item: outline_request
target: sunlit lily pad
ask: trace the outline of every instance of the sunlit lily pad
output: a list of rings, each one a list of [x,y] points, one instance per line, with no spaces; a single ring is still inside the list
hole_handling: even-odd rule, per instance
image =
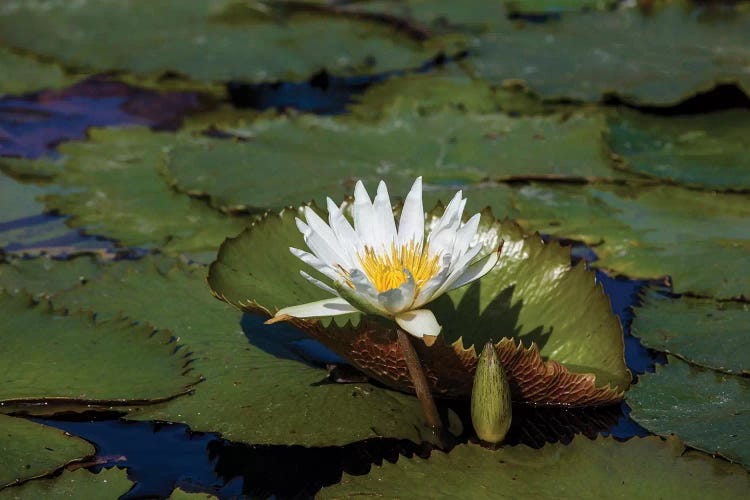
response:
[[[208,2],[185,2],[181,0],[163,0],[157,3],[134,1],[104,0],[85,4],[66,1],[49,4],[18,2],[5,3],[0,11],[0,42],[47,57],[53,57],[68,65],[92,71],[122,69],[141,74],[175,71],[203,81],[239,79],[259,80],[302,79],[324,68],[336,74],[372,73],[417,66],[440,51],[426,48],[421,39],[391,25],[355,17],[274,8],[269,4],[231,0],[212,0]]]
[[[77,459],[81,459],[94,454],[95,450],[93,446],[87,442],[74,436],[67,435],[62,431],[28,421],[24,419],[0,414],[0,489],[8,485],[50,473]],[[10,492],[16,492],[20,490],[13,489],[0,492],[0,499]]]
[[[447,454],[435,451],[429,458],[400,458],[397,463],[384,462],[381,466],[374,466],[369,474],[360,476],[345,474],[341,482],[321,491],[320,498],[380,497],[426,499],[435,498],[437,492],[442,496],[454,498],[650,498],[661,492],[670,496],[689,498],[708,495],[717,498],[735,498],[744,496],[750,486],[747,473],[740,467],[693,452],[686,452],[678,439],[635,438],[623,443],[611,438],[599,438],[593,441],[579,436],[570,445],[552,444],[538,450],[523,446],[507,447],[494,451],[470,444],[457,447]]]
[[[64,86],[72,83],[73,77],[66,75],[60,66],[39,61],[32,57],[22,55],[0,46],[0,83],[0,94],[19,94],[47,88]]]
[[[650,291],[636,312],[631,328],[634,335],[638,336],[643,344],[656,350],[668,352],[692,363],[737,374],[750,374],[750,337],[747,332],[750,321],[750,304],[739,302],[719,302],[709,299],[687,297],[675,298],[666,297],[654,291]]]
[[[238,233],[245,225],[244,220],[219,214],[201,202],[172,191],[159,173],[165,151],[177,140],[173,134],[153,132],[143,128],[99,129],[90,131],[90,141],[66,143],[59,150],[66,158],[64,170],[54,181],[74,189],[72,193],[52,195],[45,199],[48,207],[73,216],[68,224],[84,227],[89,231],[116,239],[125,246],[159,246],[165,251],[198,253],[213,251],[227,234]]]
[[[184,393],[200,379],[190,367],[192,356],[168,331],[157,331],[145,324],[133,325],[132,320],[118,318],[106,321],[93,320],[90,314],[72,313],[53,309],[48,302],[36,304],[22,294],[11,296],[3,292],[0,296],[0,359],[4,368],[0,390],[0,403],[49,402],[110,402],[114,404],[167,400]]]
[[[206,380],[196,386],[192,395],[175,399],[166,404],[146,407],[129,414],[129,418],[186,422],[193,430],[219,432],[227,439],[254,444],[299,444],[309,446],[339,445],[380,436],[409,439],[418,442],[430,439],[429,432],[424,426],[421,408],[416,398],[364,383],[349,385],[327,383],[327,372],[323,369],[274,356],[249,343],[247,335],[265,339],[283,331],[284,326],[264,327],[257,320],[252,331],[245,334],[240,326],[240,314],[211,296],[205,284],[205,267],[187,266],[166,258],[146,258],[138,262],[123,261],[110,264],[103,276],[53,296],[52,301],[58,307],[80,308],[96,311],[98,320],[109,320],[122,312],[130,318],[168,329],[190,347],[192,374],[201,374]],[[73,278],[71,284],[76,284],[75,273],[66,273]]]
[[[325,202],[324,194],[337,198],[351,194],[355,180],[373,181],[385,179],[393,193],[405,193],[416,175],[423,175],[426,183],[435,186],[477,183],[488,179],[541,178],[628,178],[627,174],[611,168],[600,138],[605,126],[604,116],[597,113],[513,118],[504,114],[483,115],[463,113],[454,109],[423,116],[410,112],[390,115],[375,123],[354,120],[301,116],[259,120],[253,126],[232,131],[244,140],[231,140],[200,137],[190,143],[177,145],[168,155],[167,174],[178,190],[208,199],[212,205],[227,211],[238,210],[261,211],[314,200]]]
[[[693,367],[673,356],[668,356],[668,365],[658,366],[656,373],[641,376],[628,395],[628,402],[632,409],[631,417],[651,432],[665,436],[676,433],[688,445],[712,453],[717,453],[750,468],[750,436],[747,431],[750,426],[750,382],[749,378]]]
[[[35,298],[44,298],[77,285],[86,283],[99,276],[103,271],[103,266],[94,256],[79,256],[65,261],[55,260],[47,258],[23,259],[10,259],[0,265],[0,287],[13,295],[24,291],[32,293]]]
[[[750,196],[742,194],[720,194],[690,190],[671,186],[642,187],[638,188],[592,185],[586,187],[529,185],[519,189],[514,200],[521,224],[526,228],[561,237],[581,240],[592,245],[600,259],[595,265],[640,278],[656,278],[669,275],[676,293],[688,292],[720,298],[750,296],[750,209]]]
[[[750,131],[750,111],[745,109],[679,117],[662,117],[622,111],[610,119],[607,141],[612,151],[623,157],[627,168],[636,172],[689,185],[717,189],[737,190],[750,188],[750,146],[747,141]]]
[[[631,379],[624,363],[622,334],[618,320],[611,313],[609,302],[591,273],[580,266],[571,269],[569,252],[556,245],[544,245],[537,236],[525,238],[514,223],[496,221],[488,211],[480,225],[480,239],[489,251],[498,244],[500,238],[505,239],[504,255],[495,269],[471,287],[456,290],[431,306],[444,330],[432,347],[417,343],[433,391],[438,395],[453,397],[469,395],[476,359],[475,345],[482,345],[491,338],[512,337],[529,347],[535,342],[546,365],[539,360],[535,346],[525,356],[511,340],[498,343],[503,361],[516,360],[506,366],[514,385],[516,397],[540,404],[601,404],[619,400]],[[225,241],[210,269],[208,282],[216,296],[248,312],[271,314],[282,307],[323,299],[326,293],[311,285],[298,274],[300,263],[288,250],[289,246],[304,247],[304,242],[294,223],[297,210],[287,209],[279,215],[269,214],[238,236]],[[394,326],[383,326],[367,318],[361,321],[356,315],[339,316],[330,324],[315,320],[294,319],[293,323],[372,376],[392,387],[407,391],[411,390],[407,369],[395,339]],[[353,325],[344,325],[346,318],[354,321]]]
[[[34,480],[19,486],[10,488],[0,491],[0,500],[12,500],[42,498],[52,500],[63,499],[112,498],[119,498],[130,490],[134,483],[127,478],[127,473],[124,469],[113,468],[104,469],[96,474],[84,469],[80,469],[73,471],[64,471],[60,476]]]

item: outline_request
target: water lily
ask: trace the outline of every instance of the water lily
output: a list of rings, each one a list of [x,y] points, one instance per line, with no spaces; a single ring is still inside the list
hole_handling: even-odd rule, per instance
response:
[[[406,198],[397,227],[386,184],[381,181],[373,202],[361,181],[356,184],[352,209],[353,227],[344,215],[341,208],[328,197],[327,204],[329,219],[327,224],[310,206],[304,209],[305,222],[296,218],[297,227],[303,235],[310,252],[290,247],[293,254],[331,280],[329,285],[301,270],[301,274],[313,284],[332,294],[331,298],[280,309],[270,323],[291,317],[302,318],[332,316],[360,311],[393,319],[407,332],[417,337],[438,335],[441,329],[433,313],[422,307],[446,292],[479,279],[491,270],[498,260],[500,249],[476,260],[482,248],[481,242],[475,241],[480,215],[476,214],[463,223],[462,216],[466,202],[459,190],[446,208],[440,220],[426,232],[422,195],[422,177],[416,179]]]

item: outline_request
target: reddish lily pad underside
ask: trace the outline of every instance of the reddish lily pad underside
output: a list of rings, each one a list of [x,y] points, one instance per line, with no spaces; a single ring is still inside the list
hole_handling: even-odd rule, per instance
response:
[[[494,270],[473,285],[454,291],[430,304],[444,330],[431,346],[419,341],[415,343],[435,395],[443,397],[465,397],[470,393],[476,361],[475,345],[482,345],[489,339],[502,339],[497,344],[517,399],[544,405],[601,405],[621,400],[630,382],[630,374],[625,366],[622,333],[619,322],[612,313],[609,301],[592,274],[581,265],[571,268],[569,250],[555,244],[546,245],[536,236],[525,236],[514,222],[496,220],[488,210],[482,214],[479,237],[489,252],[502,238],[505,242],[501,260]],[[323,299],[327,295],[298,275],[303,264],[287,251],[290,246],[304,248],[304,242],[294,223],[299,209],[287,209],[278,214],[268,213],[238,236],[225,241],[209,271],[208,282],[215,296],[246,312],[270,315],[282,307]],[[397,346],[394,324],[382,319],[354,314],[319,320],[291,319],[292,323],[346,359],[369,376],[397,390],[413,392],[405,362]],[[427,227],[443,209],[439,206],[428,215]]]

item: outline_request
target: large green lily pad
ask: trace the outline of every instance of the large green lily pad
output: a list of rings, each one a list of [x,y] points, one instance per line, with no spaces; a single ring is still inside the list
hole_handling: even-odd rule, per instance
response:
[[[636,172],[688,185],[714,189],[737,190],[750,188],[750,147],[746,139],[750,133],[750,110],[734,110],[729,111],[679,117],[663,117],[623,111],[610,117],[607,141],[612,151],[623,157],[627,168]]]
[[[96,129],[89,132],[90,140],[83,142],[73,142],[62,145],[59,150],[66,158],[63,172],[54,179],[59,184],[73,188],[73,192],[47,196],[47,207],[72,216],[69,224],[85,228],[90,232],[114,238],[127,246],[158,246],[164,251],[198,254],[212,252],[226,236],[240,231],[246,225],[244,220],[220,214],[203,203],[172,191],[159,173],[165,152],[177,139],[174,134],[154,132],[144,128]]]
[[[418,442],[430,439],[430,433],[424,425],[421,408],[416,398],[364,383],[348,385],[326,383],[327,371],[295,361],[278,358],[250,344],[240,325],[240,314],[211,296],[205,284],[205,267],[180,264],[170,259],[154,257],[135,262],[123,261],[110,264],[103,276],[51,297],[57,307],[81,308],[96,311],[98,320],[114,318],[121,312],[131,318],[165,328],[190,347],[192,374],[201,374],[206,380],[195,387],[193,394],[156,406],[149,406],[130,413],[127,418],[187,423],[193,430],[219,432],[227,439],[254,444],[299,444],[309,446],[341,445],[360,440],[382,436],[408,439]],[[260,327],[249,334],[256,336],[272,336],[283,327]]]
[[[750,426],[750,380],[747,378],[694,367],[672,356],[668,356],[668,365],[657,366],[656,373],[641,376],[628,395],[628,402],[632,409],[631,418],[652,432],[664,436],[676,434],[688,445],[712,453],[718,453],[729,459],[750,467],[750,436],[747,431]]]
[[[674,186],[630,187],[591,185],[585,187],[529,185],[519,189],[513,203],[519,214],[519,222],[526,228],[561,237],[581,240],[594,246],[600,260],[595,264],[633,277],[652,278],[669,275],[676,293],[690,292],[720,298],[750,296],[750,261],[746,258],[750,253],[750,196],[743,194],[722,194],[689,190]]]
[[[374,181],[385,178],[392,194],[406,193],[416,175],[423,175],[426,183],[434,185],[463,185],[486,180],[542,178],[547,179],[627,178],[628,174],[612,169],[600,139],[606,121],[601,114],[575,114],[571,116],[536,116],[515,118],[500,114],[488,115],[466,114],[451,108],[425,116],[407,112],[387,116],[375,124],[356,120],[301,116],[259,120],[250,127],[234,131],[247,140],[237,141],[201,137],[175,147],[168,156],[167,175],[178,190],[208,198],[211,204],[226,211],[277,208],[312,200],[324,203],[324,194],[338,199],[351,194],[355,180]]]
[[[62,431],[39,424],[34,423],[24,419],[0,414],[0,489],[11,484],[54,472],[68,463],[95,454],[94,446],[79,438],[68,435]],[[12,489],[6,491],[19,491]],[[1,499],[4,493],[0,493]]]
[[[427,49],[420,38],[387,24],[352,16],[341,16],[328,13],[273,8],[270,4],[237,0],[212,0],[205,2],[185,2],[181,0],[159,0],[146,3],[134,0],[103,0],[84,5],[74,1],[64,1],[48,4],[21,2],[6,2],[0,10],[0,42],[47,57],[53,57],[67,65],[95,72],[117,69],[143,74],[175,71],[203,81],[239,79],[258,80],[303,79],[323,68],[337,74],[373,73],[417,66],[437,53],[441,48]]]
[[[475,345],[482,345],[491,338],[512,337],[528,346],[534,341],[547,365],[534,353],[520,354],[518,346],[508,339],[498,344],[503,361],[516,388],[516,396],[540,404],[599,404],[619,399],[617,392],[628,388],[631,376],[624,364],[622,332],[618,321],[611,311],[609,301],[591,272],[580,266],[570,269],[570,252],[556,245],[544,245],[537,235],[526,238],[514,223],[496,221],[490,212],[485,212],[480,228],[486,252],[496,248],[501,238],[507,242],[499,265],[475,285],[452,292],[446,300],[436,301],[432,307],[445,330],[431,348],[418,341],[417,348],[435,394],[452,397],[468,395],[476,362]],[[294,222],[299,210],[286,209],[279,214],[267,214],[240,235],[225,242],[210,270],[208,282],[216,296],[248,312],[271,314],[283,307],[327,298],[326,294],[299,275],[302,264],[288,250],[288,246],[304,248],[305,244]],[[412,390],[406,365],[396,344],[394,328],[367,320],[358,321],[357,315],[339,316],[329,325],[320,321],[294,319],[293,323],[383,383],[402,390]],[[437,211],[429,215],[430,220],[438,215]],[[346,326],[347,318],[355,323]]]
[[[32,57],[25,56],[9,50],[4,47],[0,46],[0,68],[4,68],[0,74],[0,94],[21,94],[43,89],[66,86],[74,81],[73,77],[66,75],[59,65],[43,63]]]
[[[593,441],[579,435],[571,444],[549,444],[539,450],[523,446],[507,447],[494,451],[474,445],[463,445],[455,448],[449,453],[433,452],[429,459],[415,458],[410,459],[400,458],[397,463],[384,462],[381,466],[373,466],[369,474],[361,476],[344,475],[341,482],[322,490],[319,498],[354,498],[375,496],[393,498],[431,499],[440,496],[456,498],[651,498],[660,492],[679,498],[737,498],[745,495],[750,485],[747,473],[740,467],[693,452],[685,452],[681,443],[675,438],[664,441],[655,437],[635,438],[623,443],[611,438],[600,437]]]
[[[47,298],[56,293],[74,286],[86,283],[99,276],[103,271],[103,265],[95,257],[84,255],[62,261],[41,257],[33,259],[8,259],[0,265],[0,287],[13,295],[24,291],[33,293],[35,298]]]
[[[94,321],[90,314],[57,312],[47,301],[36,305],[26,296],[0,293],[0,359],[4,368],[0,385],[0,404],[31,402],[110,402],[114,404],[167,400],[186,392],[199,380],[195,372],[190,369],[191,355],[168,331],[156,331],[148,325],[133,325],[132,320],[117,318],[106,321]]]
[[[649,291],[635,314],[631,327],[634,335],[638,336],[643,344],[653,349],[665,351],[691,363],[736,374],[750,374],[750,337],[747,332],[750,321],[750,305],[742,302],[719,302],[709,299],[687,297],[671,298],[654,291]]]
[[[112,499],[121,497],[131,489],[134,484],[127,477],[126,470],[117,468],[104,469],[96,474],[83,469],[72,471],[65,471],[58,477],[34,480],[19,486],[10,488],[0,491],[0,500],[15,500],[41,498],[50,500],[63,499],[80,499],[107,498]]]

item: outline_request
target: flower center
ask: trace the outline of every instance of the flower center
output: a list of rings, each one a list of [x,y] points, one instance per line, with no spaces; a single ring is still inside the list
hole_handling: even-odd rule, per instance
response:
[[[438,255],[430,256],[428,243],[423,246],[412,241],[405,245],[398,246],[392,243],[390,253],[384,248],[382,253],[378,253],[371,247],[365,247],[362,255],[358,253],[358,258],[363,270],[378,292],[382,292],[397,288],[409,280],[409,274],[414,278],[416,293],[431,278],[437,274],[440,268]]]

